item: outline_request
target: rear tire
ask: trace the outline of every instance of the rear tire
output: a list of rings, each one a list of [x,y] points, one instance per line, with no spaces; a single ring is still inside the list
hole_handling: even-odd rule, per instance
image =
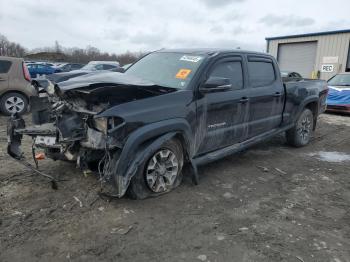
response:
[[[138,169],[135,175],[131,180],[126,195],[132,199],[144,199],[150,197],[155,197],[170,192],[180,184],[182,180],[183,154],[183,149],[181,144],[177,139],[173,139],[166,142],[158,149],[150,154],[149,156]]]
[[[17,113],[21,115],[27,112],[28,108],[28,101],[27,97],[19,93],[15,92],[11,92],[6,94],[1,97],[0,102],[0,111],[4,114],[8,116],[13,115],[11,114]]]
[[[307,145],[310,141],[313,133],[314,117],[312,111],[308,109],[304,109],[304,110],[299,117],[297,121],[295,126],[291,129],[287,131],[286,130],[286,135],[287,143],[293,146],[297,147],[301,147]]]

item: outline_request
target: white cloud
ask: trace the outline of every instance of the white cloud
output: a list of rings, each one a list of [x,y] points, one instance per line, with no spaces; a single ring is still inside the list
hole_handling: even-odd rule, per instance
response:
[[[273,0],[195,0],[184,2],[176,0],[155,0],[151,1],[137,0],[106,0],[102,1],[88,0],[38,0],[34,1],[16,0],[0,0],[0,34],[6,35],[9,40],[18,42],[29,48],[52,46],[57,39],[61,45],[68,47],[85,47],[89,45],[94,46],[103,51],[119,53],[126,51],[146,51],[174,47],[215,47],[251,49],[261,51],[265,48],[265,37],[328,30],[344,29],[348,24],[348,12],[350,5],[349,0],[334,0],[330,5],[320,5],[318,0],[303,1],[287,0],[282,2]]]
[[[289,15],[285,16],[281,15],[268,14],[260,19],[259,21],[264,24],[268,26],[294,26],[298,27],[309,26],[315,24],[315,20],[313,18],[307,17],[301,17],[293,15]]]

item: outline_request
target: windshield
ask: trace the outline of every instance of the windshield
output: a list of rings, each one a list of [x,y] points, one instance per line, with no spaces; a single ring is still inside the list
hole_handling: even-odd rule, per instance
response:
[[[350,85],[350,74],[340,74],[335,76],[328,81],[328,84],[334,86],[345,86],[349,87]]]
[[[160,86],[175,88],[180,89],[185,89],[193,77],[203,60],[205,56],[200,56],[181,53],[166,53],[161,52],[157,53],[152,53],[146,56],[131,66],[125,73],[136,76],[145,80],[148,80]]]

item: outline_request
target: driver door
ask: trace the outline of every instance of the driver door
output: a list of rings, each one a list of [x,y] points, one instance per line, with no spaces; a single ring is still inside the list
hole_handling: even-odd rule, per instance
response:
[[[204,121],[203,128],[205,133],[202,138],[198,152],[198,154],[202,154],[222,148],[243,141],[246,137],[248,127],[245,124],[247,121],[249,105],[248,92],[246,88],[244,76],[244,67],[243,58],[240,56],[234,56],[230,57],[226,57],[217,61],[209,70],[207,77],[220,77],[230,79],[231,88],[225,91],[216,91],[203,94],[203,99],[200,101],[202,110],[203,118],[199,121]]]

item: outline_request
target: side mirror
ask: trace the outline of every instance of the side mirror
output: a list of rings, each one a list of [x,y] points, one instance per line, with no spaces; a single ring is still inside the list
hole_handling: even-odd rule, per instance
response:
[[[201,92],[217,92],[224,91],[228,90],[232,88],[232,84],[230,84],[230,79],[221,77],[217,77],[211,76],[213,77],[209,77],[207,80],[199,89]]]

